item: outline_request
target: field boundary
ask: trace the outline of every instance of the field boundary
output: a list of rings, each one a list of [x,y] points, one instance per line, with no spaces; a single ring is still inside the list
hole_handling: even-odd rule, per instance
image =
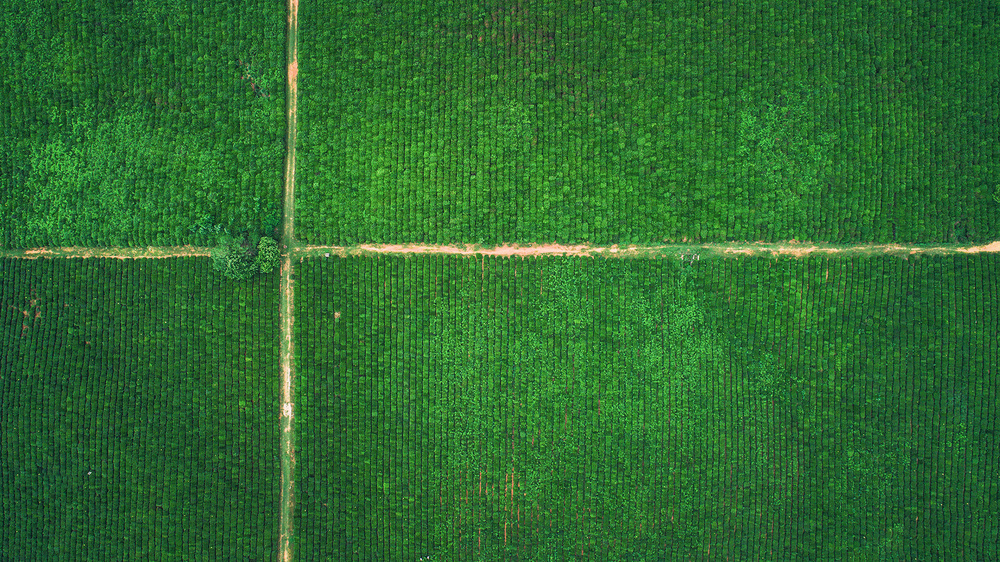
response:
[[[9,258],[37,259],[42,258],[107,258],[130,259],[172,258],[183,257],[209,257],[211,248],[206,247],[184,246],[165,246],[163,247],[58,247],[50,248],[46,247],[23,249],[0,249],[0,257]]]
[[[516,257],[543,256],[564,256],[626,258],[672,257],[695,255],[707,257],[768,256],[785,256],[802,257],[813,254],[877,255],[884,254],[904,256],[913,255],[938,255],[1000,253],[1000,241],[977,245],[942,244],[924,245],[877,244],[869,245],[842,245],[798,242],[752,243],[741,242],[723,243],[609,246],[573,245],[509,245],[490,247],[475,245],[428,245],[422,244],[388,245],[365,244],[349,246],[297,245],[287,237],[283,254],[293,258],[335,256],[396,255],[414,255],[421,254]],[[45,258],[103,258],[136,259],[187,257],[206,257],[210,255],[210,248],[187,246],[136,248],[123,247],[101,248],[71,247],[22,249],[18,250],[0,249],[0,257],[32,259]],[[292,228],[290,216],[285,219],[287,232]],[[286,196],[286,205],[290,198]]]
[[[1000,241],[978,246],[948,245],[835,245],[791,241],[772,243],[715,243],[697,244],[689,243],[642,246],[638,245],[621,246],[561,245],[508,245],[493,247],[485,247],[474,245],[426,245],[414,244],[406,245],[298,246],[289,250],[292,257],[358,256],[388,254],[404,255],[427,254],[515,257],[546,256],[563,256],[625,258],[687,257],[787,256],[802,257],[812,254],[827,254],[868,255],[885,254],[905,256],[921,254],[936,255],[990,253],[1000,253]]]
[[[292,277],[292,259],[289,247],[294,248],[294,201],[296,145],[297,139],[297,25],[298,0],[288,0],[288,17],[286,53],[287,70],[286,111],[286,145],[285,174],[283,190],[283,225],[280,288],[280,353],[282,408],[279,419],[281,452],[280,456],[281,472],[280,523],[278,558],[279,562],[290,562],[293,557],[294,495],[294,469],[295,463],[294,440],[294,344],[293,340],[294,308],[294,287]]]

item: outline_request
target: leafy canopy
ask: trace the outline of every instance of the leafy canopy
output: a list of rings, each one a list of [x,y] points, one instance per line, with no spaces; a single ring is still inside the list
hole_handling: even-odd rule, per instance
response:
[[[219,236],[218,243],[210,252],[215,269],[221,272],[227,277],[238,280],[248,279],[258,273],[267,273],[273,271],[279,262],[280,253],[278,247],[277,241],[268,237],[245,236],[238,239],[227,233]]]

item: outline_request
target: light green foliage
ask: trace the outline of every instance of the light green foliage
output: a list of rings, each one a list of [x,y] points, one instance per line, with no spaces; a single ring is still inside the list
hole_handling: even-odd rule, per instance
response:
[[[255,0],[205,7],[177,1],[122,3],[41,0],[0,7],[0,83],[0,98],[6,107],[0,114],[0,240],[4,247],[204,244],[208,236],[188,230],[188,226],[207,214],[225,227],[248,225],[268,233],[278,206],[283,145],[284,12],[282,6]]]
[[[765,233],[767,239],[791,239],[801,235],[800,225],[807,223],[811,206],[815,205],[825,179],[832,171],[832,144],[835,136],[820,123],[820,108],[814,103],[825,96],[830,87],[812,92],[802,85],[784,90],[781,95],[769,99],[758,92],[746,91],[741,93],[738,131],[737,166],[732,180],[746,196],[747,206],[739,210],[739,216],[751,226],[752,232]]]
[[[532,125],[528,110],[523,103],[515,99],[509,99],[504,102],[479,113],[475,121],[479,132],[479,145],[484,149],[495,147],[500,150],[497,154],[487,153],[481,155],[500,161],[509,160],[516,157],[523,157],[527,152],[531,141]]]
[[[94,124],[92,107],[89,103],[65,114],[52,110],[50,117],[52,122],[66,121],[66,134],[56,136],[47,143],[34,148],[31,155],[31,174],[23,187],[31,194],[36,211],[27,219],[27,230],[55,244],[69,245],[82,239],[94,241],[93,233],[111,232],[114,241],[123,241],[137,223],[149,209],[139,207],[139,195],[135,192],[139,173],[136,167],[126,165],[147,161],[152,155],[151,147],[167,139],[156,139],[145,134],[140,124],[131,115],[121,115],[114,122]]]
[[[219,236],[223,234],[226,229],[220,224],[216,224],[212,215],[206,214],[193,224],[189,226],[189,231],[198,236],[205,236],[212,240],[216,240]]]
[[[277,241],[271,238],[263,237],[258,241],[257,248],[257,254],[255,257],[255,265],[261,273],[269,273],[279,266],[280,254]]]
[[[302,52],[299,153],[304,188],[297,202],[297,233],[309,243],[405,242],[524,242],[658,243],[665,240],[781,240],[927,242],[993,240],[999,230],[991,194],[1000,161],[995,120],[985,108],[995,107],[997,21],[977,8],[953,10],[932,3],[919,6],[763,2],[749,10],[746,1],[703,4],[688,2],[505,2],[483,3],[438,2],[424,13],[428,24],[412,18],[404,5],[320,3],[302,13],[300,37],[313,47]],[[983,180],[990,182],[988,194],[975,191]]]

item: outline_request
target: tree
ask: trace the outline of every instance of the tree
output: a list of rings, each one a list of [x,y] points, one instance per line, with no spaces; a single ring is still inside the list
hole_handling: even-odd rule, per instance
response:
[[[222,234],[218,239],[218,243],[210,252],[215,269],[221,272],[227,277],[238,280],[245,280],[258,273],[269,273],[278,265],[280,254],[277,243],[274,239],[266,237],[246,236],[238,239],[228,234]]]

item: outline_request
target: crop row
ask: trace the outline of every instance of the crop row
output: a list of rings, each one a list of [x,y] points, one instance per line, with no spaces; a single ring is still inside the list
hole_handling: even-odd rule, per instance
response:
[[[129,261],[113,259],[0,260],[0,420],[5,432],[0,447],[0,468],[6,476],[0,484],[0,558],[9,559],[263,559],[272,558],[277,541],[278,466],[277,395],[277,279],[274,275],[234,284],[214,271],[208,259]]]
[[[975,242],[997,238],[999,105],[995,94],[1000,28],[988,7],[881,4],[869,14],[859,2],[826,7],[737,2],[708,6],[700,2],[606,6],[597,2],[531,1],[484,6],[440,1],[431,9],[325,0],[302,9],[298,232],[309,243],[408,242],[549,242],[650,243],[671,240],[819,240],[831,242]],[[281,5],[254,0],[208,6],[149,1],[122,6],[101,2],[31,0],[2,7],[0,55],[9,71],[0,78],[0,210],[0,244],[6,247],[53,245],[126,245],[207,244],[208,234],[224,227],[235,233],[270,234],[280,220],[283,123],[283,15]]]
[[[207,240],[191,227],[200,221],[260,235],[280,221],[280,186],[284,141],[284,12],[281,3],[251,0],[200,6],[187,2],[110,2],[31,0],[0,7],[0,58],[5,69],[0,84],[0,208],[0,245],[7,247],[205,244]]]
[[[913,558],[995,555],[997,469],[996,373],[1000,360],[993,340],[1000,324],[996,300],[998,263],[993,257],[674,260],[522,259],[435,257],[316,258],[299,265],[296,330],[297,552],[315,558],[468,560],[512,557],[626,559],[631,555],[749,559],[809,557]]]
[[[967,242],[997,238],[995,216],[1000,206],[996,136],[1000,133],[995,81],[1000,31],[988,10],[971,7],[913,7],[899,2],[882,4],[869,15],[859,2],[823,7],[762,3],[678,2],[608,6],[598,2],[516,2],[484,8],[455,1],[419,11],[326,0],[303,10],[301,18],[301,91],[296,231],[309,243],[410,242],[539,242],[652,243],[664,240],[819,240],[831,242]]]

